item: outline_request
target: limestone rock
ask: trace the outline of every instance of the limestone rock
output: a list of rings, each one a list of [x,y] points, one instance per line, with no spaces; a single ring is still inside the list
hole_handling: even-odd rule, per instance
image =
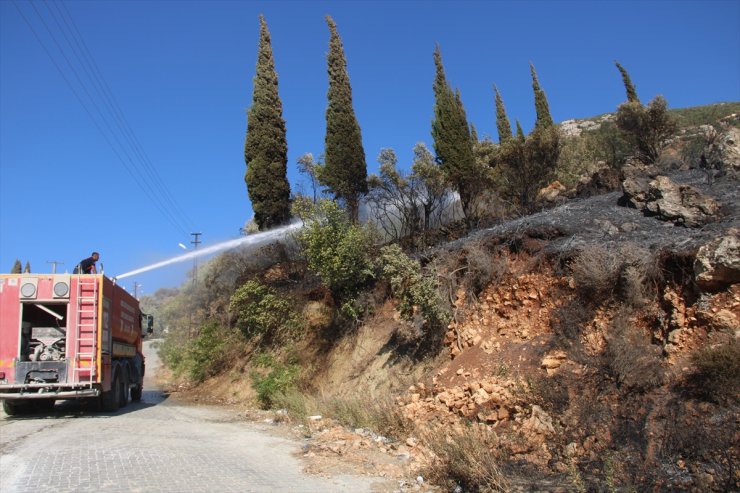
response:
[[[665,176],[659,175],[651,180],[649,169],[641,173],[637,168],[628,174],[622,184],[624,193],[620,203],[643,210],[647,215],[653,215],[663,220],[690,227],[698,227],[717,219],[720,208],[719,204],[713,199],[702,194],[697,190],[689,185],[677,184]]]
[[[740,282],[740,232],[736,229],[731,229],[726,236],[713,240],[699,248],[694,264],[694,271],[696,283],[700,288],[710,290],[718,289],[735,283]]]

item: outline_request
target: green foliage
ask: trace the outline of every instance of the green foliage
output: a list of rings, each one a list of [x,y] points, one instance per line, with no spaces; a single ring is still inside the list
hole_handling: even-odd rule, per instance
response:
[[[635,87],[631,80],[630,76],[624,67],[620,63],[615,61],[616,66],[621,73],[626,92],[627,97],[627,101],[639,104],[641,104]]]
[[[243,340],[238,334],[221,326],[217,322],[210,321],[202,325],[195,336],[184,342],[166,338],[160,350],[160,355],[165,363],[177,375],[184,375],[193,382],[201,382],[221,371],[232,358],[234,351],[238,349]]]
[[[497,87],[494,85],[495,95],[496,118],[499,143],[501,143],[513,137],[511,126],[504,106],[503,100]]]
[[[18,274],[22,273],[22,264],[20,260],[16,259],[10,271],[11,274]]]
[[[329,78],[328,105],[326,113],[325,165],[320,174],[320,180],[337,198],[342,200],[347,204],[352,222],[357,222],[359,217],[359,201],[361,196],[367,193],[367,174],[365,157],[360,128],[356,118],[352,103],[352,94],[342,42],[337,32],[336,25],[332,18],[327,15],[326,19],[330,32],[329,52],[327,56],[328,74]]]
[[[538,191],[554,179],[560,151],[560,141],[559,130],[553,123],[545,93],[541,88],[533,65],[530,64],[537,117],[534,129],[526,138],[518,120],[516,122],[516,138],[506,138],[501,141],[495,160],[496,166],[502,168],[500,173],[503,184],[500,190],[503,196],[524,213],[528,213],[533,210]],[[497,101],[497,116],[499,111],[498,99]],[[503,112],[503,102],[499,107]],[[504,135],[508,134],[504,128]]]
[[[447,325],[450,315],[444,308],[444,303],[439,293],[435,278],[423,274],[419,262],[407,256],[397,244],[382,247],[379,259],[379,264],[383,278],[387,279],[390,283],[393,294],[399,301],[399,311],[404,320],[413,321],[416,315],[423,319],[423,324],[427,327],[427,331],[444,329]]]
[[[348,309],[359,290],[373,274],[371,267],[374,235],[369,227],[352,223],[344,210],[331,200],[321,200],[315,206],[309,201],[296,201],[293,208],[294,214],[303,219],[305,225],[297,234],[297,240],[308,263],[309,269],[318,275],[337,301],[343,302]]]
[[[445,75],[439,47],[434,51],[434,58],[436,69],[436,74],[433,86],[435,98],[434,117],[432,124],[432,133],[437,160],[450,183],[459,194],[463,209],[468,220],[472,220],[472,209],[475,197],[486,188],[486,171],[477,165],[473,151],[473,142],[466,116],[459,92],[453,91],[448,82]]]
[[[572,137],[561,140],[561,145],[556,172],[556,178],[567,188],[572,188],[577,184],[580,177],[594,170],[599,159],[599,154],[591,139],[585,135],[577,137]]]
[[[260,404],[264,409],[270,409],[275,407],[275,405],[285,400],[286,396],[296,391],[296,386],[300,373],[300,367],[293,361],[289,361],[286,365],[278,361],[270,353],[261,353],[255,360],[255,364],[259,369],[252,372],[251,376],[253,387],[257,393],[257,397]]]
[[[248,112],[247,127],[244,156],[247,167],[245,178],[256,221],[261,231],[285,223],[290,219],[290,187],[287,177],[287,146],[285,122],[282,117],[282,104],[278,92],[278,81],[273,58],[270,36],[264,17],[260,16],[260,38],[252,104]]]
[[[646,164],[653,164],[658,158],[662,150],[666,145],[669,139],[675,135],[678,129],[677,123],[668,111],[666,100],[662,96],[658,96],[645,107],[638,102],[630,102],[624,103],[618,107],[616,123],[625,138],[632,146],[637,159]]]
[[[294,308],[294,303],[278,294],[275,290],[254,280],[250,280],[237,289],[230,299],[229,310],[236,315],[236,326],[245,336],[250,338],[260,336],[268,340],[282,340],[289,339],[297,335],[301,327],[300,317]]]
[[[31,268],[30,263],[31,262],[27,261],[24,268],[23,273],[31,273]]]
[[[554,124],[551,116],[548,102],[545,93],[540,87],[536,72],[533,64],[530,62],[530,68],[532,79],[534,98],[535,101],[536,119],[535,127],[552,127]]]
[[[698,106],[689,108],[673,109],[669,111],[676,119],[679,125],[683,127],[715,124],[720,120],[725,118],[730,115],[740,113],[740,102],[732,102],[728,103],[721,103],[710,105]],[[734,126],[740,125],[740,120],[735,119]]]

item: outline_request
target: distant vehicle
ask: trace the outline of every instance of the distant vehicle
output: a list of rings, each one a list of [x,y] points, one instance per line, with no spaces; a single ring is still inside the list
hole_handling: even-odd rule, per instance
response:
[[[138,301],[112,280],[101,274],[0,274],[0,397],[7,415],[15,415],[31,409],[51,409],[57,399],[89,399],[104,411],[115,411],[132,400],[139,401],[142,395],[145,364],[142,348],[142,339],[152,332],[153,317],[141,312]]]

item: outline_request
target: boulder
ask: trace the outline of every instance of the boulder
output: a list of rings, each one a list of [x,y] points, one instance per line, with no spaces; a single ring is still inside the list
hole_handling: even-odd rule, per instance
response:
[[[640,174],[636,173],[626,177],[622,185],[625,194],[619,203],[640,209],[648,215],[653,215],[662,220],[689,227],[698,227],[714,221],[718,218],[720,207],[716,201],[702,194],[694,188],[688,185],[675,183],[670,178],[660,175],[653,179],[647,174]]]
[[[694,263],[695,281],[700,288],[707,290],[713,290],[720,289],[740,281],[740,231],[734,228],[729,230],[726,236],[713,240],[699,248]]]

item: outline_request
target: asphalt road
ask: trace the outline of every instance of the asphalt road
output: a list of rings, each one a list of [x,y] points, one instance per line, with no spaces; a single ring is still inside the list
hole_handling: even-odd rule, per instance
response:
[[[189,406],[168,399],[147,379],[141,403],[133,403],[114,413],[92,412],[71,401],[58,402],[52,412],[10,418],[0,411],[0,493],[55,492],[301,492],[374,492],[373,482],[383,479],[360,476],[338,476],[327,478],[302,474],[300,459],[293,455],[300,451],[300,443],[272,436],[239,418],[231,411],[213,407]],[[159,362],[147,343],[147,373],[152,374]]]

